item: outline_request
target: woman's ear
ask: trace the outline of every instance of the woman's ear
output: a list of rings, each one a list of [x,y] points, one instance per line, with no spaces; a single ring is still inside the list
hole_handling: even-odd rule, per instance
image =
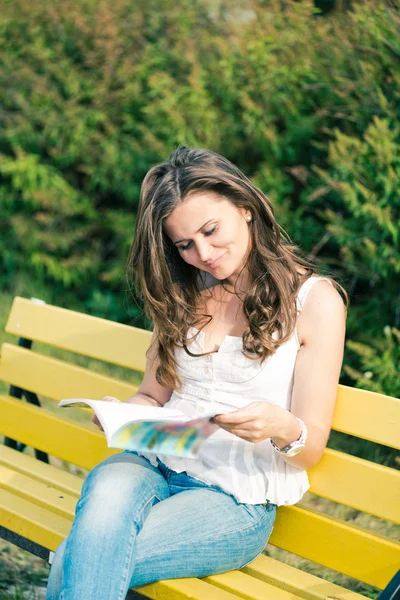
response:
[[[250,211],[245,209],[244,210],[243,214],[245,219],[247,223],[250,223],[252,219],[252,216]]]
[[[243,217],[247,222],[250,222],[252,220],[252,216],[249,210],[245,208],[241,207],[240,206],[239,210]]]

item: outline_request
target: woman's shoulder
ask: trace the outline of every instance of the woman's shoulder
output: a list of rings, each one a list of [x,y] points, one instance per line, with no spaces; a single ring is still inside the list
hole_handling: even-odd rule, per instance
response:
[[[302,281],[298,290],[297,295],[298,309],[303,310],[307,304],[308,305],[325,301],[329,303],[336,303],[340,300],[343,306],[343,300],[337,288],[339,287],[333,279],[329,277],[315,273]]]
[[[315,273],[309,276],[301,273],[300,276],[300,284],[297,291],[297,297],[298,301],[301,305],[301,309],[304,304],[306,299],[310,293],[313,288],[320,289],[320,287],[326,288],[328,287],[334,289],[334,284],[332,279],[328,277]],[[315,286],[318,282],[322,282],[319,286]]]
[[[325,329],[328,323],[333,326],[342,322],[345,317],[345,305],[341,295],[336,288],[334,281],[328,277],[317,275],[313,275],[306,280],[302,285],[299,291],[299,306],[300,314],[297,327],[299,338],[304,339],[311,332],[320,328]]]

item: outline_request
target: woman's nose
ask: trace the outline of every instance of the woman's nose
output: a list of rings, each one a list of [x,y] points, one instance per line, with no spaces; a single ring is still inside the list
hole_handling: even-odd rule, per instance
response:
[[[211,247],[209,243],[205,241],[201,241],[203,242],[197,243],[197,249],[198,255],[201,261],[205,262],[210,258],[211,254]]]

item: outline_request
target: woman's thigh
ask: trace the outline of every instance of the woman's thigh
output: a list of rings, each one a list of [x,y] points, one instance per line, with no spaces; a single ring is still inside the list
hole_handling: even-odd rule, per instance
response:
[[[266,545],[274,524],[276,511],[275,505],[252,505],[240,504],[231,496],[211,487],[186,490],[172,496],[153,506],[136,541],[136,549],[134,555],[134,566],[131,587],[135,587],[160,580],[184,577],[201,577],[240,568],[260,554]]]

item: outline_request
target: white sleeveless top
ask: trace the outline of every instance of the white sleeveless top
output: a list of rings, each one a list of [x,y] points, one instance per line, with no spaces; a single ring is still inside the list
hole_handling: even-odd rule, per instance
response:
[[[262,364],[260,360],[252,360],[242,355],[242,337],[225,336],[217,353],[199,357],[191,357],[181,348],[176,348],[175,352],[179,366],[177,370],[182,382],[181,392],[174,391],[170,399],[164,406],[177,409],[194,418],[211,409],[241,408],[254,401],[266,401],[290,410],[295,362],[300,345],[295,330],[289,340]],[[220,428],[205,441],[197,458],[182,458],[158,455],[159,459],[171,469],[177,472],[183,472],[206,483],[218,486],[242,503],[257,504],[268,501],[277,505],[292,505],[299,501],[309,487],[307,472],[287,463],[273,448],[269,439],[256,443],[248,442]],[[297,296],[297,309],[299,315],[311,288],[319,280],[330,281],[320,276],[312,276],[302,285]],[[203,353],[204,332],[200,332],[196,339],[191,342],[190,349],[193,353]],[[157,465],[156,456],[143,453],[153,464]],[[199,330],[192,328],[193,335]]]

